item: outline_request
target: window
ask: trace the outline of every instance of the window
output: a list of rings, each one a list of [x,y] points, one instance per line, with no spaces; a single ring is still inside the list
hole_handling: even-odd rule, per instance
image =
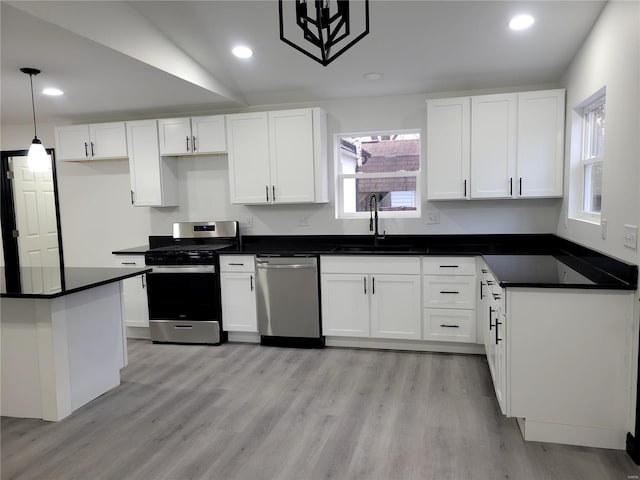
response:
[[[420,217],[420,170],[421,160],[420,133],[416,131],[404,131],[400,132],[387,132],[352,134],[339,134],[335,136],[336,156],[336,218],[362,218],[367,217],[375,195],[380,217]]]
[[[581,167],[583,178],[582,187],[582,211],[587,216],[596,217],[600,215],[602,203],[602,178],[604,154],[605,120],[605,96],[601,95],[598,99],[584,107],[582,118],[583,125]]]

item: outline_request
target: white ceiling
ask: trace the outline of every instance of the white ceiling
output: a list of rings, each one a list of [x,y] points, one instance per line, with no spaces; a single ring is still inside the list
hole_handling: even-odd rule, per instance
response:
[[[276,0],[246,1],[229,1],[27,2],[1,2],[0,103],[2,124],[19,124],[31,122],[29,78],[18,71],[20,67],[34,67],[43,70],[34,80],[38,122],[72,121],[77,122],[232,109],[259,105],[328,100],[350,97],[428,93],[552,84],[558,82],[606,3],[594,0],[580,1],[432,1],[370,0],[370,34],[325,68],[279,40],[278,4]],[[525,11],[537,18],[532,30],[515,34],[506,28],[511,15]],[[251,45],[255,55],[245,62],[230,55],[231,47],[240,42]],[[65,91],[62,97],[47,97],[38,93],[44,86],[55,86]],[[362,76],[370,71],[384,74],[380,81],[368,81]]]

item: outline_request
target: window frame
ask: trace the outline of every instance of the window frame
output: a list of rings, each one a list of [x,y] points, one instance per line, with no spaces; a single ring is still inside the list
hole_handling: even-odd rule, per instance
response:
[[[415,200],[416,210],[410,210],[378,211],[379,218],[393,218],[397,219],[408,218],[421,218],[422,190],[422,161],[423,157],[422,150],[422,134],[421,129],[382,130],[373,130],[358,132],[351,132],[335,133],[333,137],[334,149],[334,175],[335,197],[335,219],[369,219],[370,211],[356,212],[344,212],[344,180],[349,178],[356,179],[390,178],[416,178]],[[409,171],[367,173],[341,173],[341,146],[340,139],[346,137],[382,136],[395,135],[404,135],[407,134],[419,134],[419,159],[418,170]]]
[[[591,149],[590,145],[593,133],[593,125],[587,118],[590,113],[604,104],[606,113],[606,91],[599,91],[580,106],[582,124],[581,139],[581,146],[579,166],[580,170],[580,203],[579,214],[582,219],[600,224],[602,216],[602,197],[600,212],[589,211],[585,210],[585,198],[588,188],[586,183],[587,177],[586,173],[587,167],[599,164],[604,167],[604,139],[603,142],[602,154],[599,156],[591,156]],[[604,136],[606,140],[606,129]],[[600,187],[602,191],[602,183]]]

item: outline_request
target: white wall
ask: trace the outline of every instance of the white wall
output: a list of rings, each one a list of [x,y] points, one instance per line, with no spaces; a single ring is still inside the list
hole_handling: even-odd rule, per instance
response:
[[[603,187],[602,218],[607,220],[607,238],[603,240],[601,225],[570,219],[565,229],[565,215],[568,210],[568,195],[565,195],[557,234],[576,242],[632,263],[639,263],[638,252],[623,246],[624,224],[640,225],[640,2],[614,1],[606,5],[599,19],[565,74],[563,82],[567,89],[567,109],[565,167],[565,193],[568,193],[569,183],[570,159],[580,148],[580,144],[571,145],[571,139],[573,108],[602,88],[606,86],[606,113],[605,162],[603,168]]]
[[[368,220],[336,220],[333,203],[318,205],[264,206],[248,206],[230,205],[229,198],[227,157],[223,156],[180,157],[178,170],[180,194],[179,208],[135,208],[130,205],[129,167],[126,160],[57,163],[65,264],[72,266],[99,266],[113,264],[111,251],[146,244],[148,235],[169,235],[173,221],[237,219],[243,222],[252,217],[254,226],[250,229],[241,229],[243,234],[368,234]],[[390,234],[547,233],[555,232],[559,217],[560,200],[533,200],[472,201],[424,203],[421,219],[381,220],[380,228]],[[325,107],[329,116],[329,132],[331,142],[334,133],[355,132],[369,130],[411,129],[419,128],[426,132],[425,95],[406,96],[359,99],[310,105]],[[32,139],[32,126],[25,126],[2,130],[2,150],[25,148]],[[53,125],[39,125],[38,130],[46,146],[53,146]],[[440,225],[426,225],[426,212],[434,210],[440,211]],[[299,226],[302,217],[308,217],[310,226]],[[330,175],[333,179],[333,148],[331,148]],[[273,106],[266,109],[288,108],[290,106]],[[425,145],[423,140],[423,168]],[[334,198],[332,184],[330,198]],[[426,199],[426,186],[422,196]]]

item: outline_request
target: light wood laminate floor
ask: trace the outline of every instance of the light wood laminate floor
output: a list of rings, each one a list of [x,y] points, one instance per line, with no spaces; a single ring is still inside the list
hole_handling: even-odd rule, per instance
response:
[[[1,419],[1,478],[30,480],[231,479],[251,480],[270,479],[436,479],[595,480],[639,478],[640,471],[624,452],[523,441],[515,421],[499,414],[485,358],[478,356],[326,348],[322,350],[287,349],[244,344],[226,344],[219,347],[156,345],[140,340],[129,340],[129,366],[122,371],[122,384],[77,411],[59,424],[29,419]]]

